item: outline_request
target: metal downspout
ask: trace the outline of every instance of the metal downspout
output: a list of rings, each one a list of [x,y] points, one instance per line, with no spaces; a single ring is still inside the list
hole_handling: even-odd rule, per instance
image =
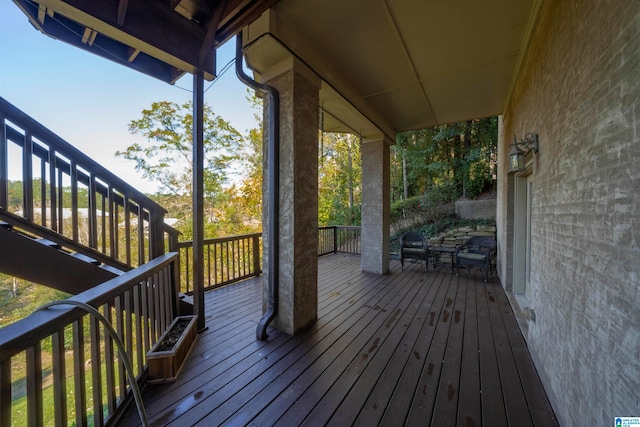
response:
[[[242,36],[240,32],[236,37],[236,57],[235,62],[236,74],[241,82],[254,89],[268,94],[268,174],[267,178],[268,198],[268,249],[269,253],[268,260],[268,304],[267,309],[257,326],[256,335],[258,340],[265,340],[268,336],[266,332],[267,327],[277,314],[278,303],[279,253],[279,169],[280,165],[279,156],[279,127],[280,123],[279,114],[279,94],[276,88],[265,84],[258,83],[246,74],[243,69]]]

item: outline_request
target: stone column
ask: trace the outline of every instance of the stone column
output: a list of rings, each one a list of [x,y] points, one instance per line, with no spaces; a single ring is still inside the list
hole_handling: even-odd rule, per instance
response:
[[[280,95],[280,196],[279,221],[280,225],[279,240],[279,293],[278,314],[271,325],[289,334],[296,334],[314,323],[317,318],[317,258],[318,236],[318,130],[319,120],[318,113],[320,81],[311,74],[306,73],[302,65],[290,60],[285,68],[281,63],[277,68],[277,73],[264,73],[270,76],[266,83],[276,88]],[[263,264],[265,273],[263,284],[263,309],[266,310],[266,293],[269,274],[267,270],[268,254],[267,206],[265,197],[263,207],[264,229],[263,241],[265,245]],[[267,169],[267,160],[265,155],[263,178],[266,183]],[[263,187],[265,196],[268,190]]]
[[[361,265],[363,271],[386,275],[389,271],[389,254],[390,244],[389,233],[390,203],[390,148],[381,136],[379,140],[364,141],[362,151],[362,194]]]

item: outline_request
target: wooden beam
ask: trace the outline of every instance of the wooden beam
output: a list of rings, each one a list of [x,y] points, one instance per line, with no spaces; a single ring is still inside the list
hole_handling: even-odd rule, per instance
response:
[[[110,38],[138,49],[177,68],[190,72],[195,72],[196,68],[202,69],[208,79],[215,77],[215,56],[208,55],[204,63],[200,63],[200,49],[207,34],[207,30],[195,22],[184,18],[160,2],[152,0],[126,0],[126,10],[120,2],[118,8],[108,7],[104,2],[79,0],[38,0],[39,5],[53,9],[57,13]],[[31,4],[30,0],[17,0],[23,10],[28,10]],[[126,18],[120,25],[119,20],[126,11]]]
[[[87,45],[92,46],[97,36],[97,32],[88,27],[83,31],[82,41],[80,41],[84,44],[89,44]]]
[[[127,11],[129,0],[120,0],[118,6],[118,10],[117,21],[118,25],[122,26],[124,25]]]
[[[252,1],[248,0],[228,13],[223,19],[217,31],[216,37],[216,41],[221,44],[233,36],[256,19],[266,10],[276,4],[280,0],[264,0]]]
[[[42,24],[44,23],[46,14],[46,7],[44,7],[41,5],[39,5],[38,12],[38,18],[37,16],[38,22],[40,22]]]
[[[140,53],[140,50],[138,49],[133,48],[129,48],[128,62],[133,62]]]
[[[199,60],[201,64],[204,64],[211,53],[211,50],[215,48],[216,44],[215,37],[229,0],[221,0],[215,10],[213,15],[207,24],[207,33],[203,41],[199,54]]]
[[[69,30],[78,24],[59,13],[55,19],[48,19],[43,23],[37,22],[38,5],[34,5],[30,0],[15,0],[18,5],[28,17],[34,27],[53,38],[64,42],[143,73],[171,84],[190,69],[190,65],[180,68],[158,58],[152,56],[138,49],[139,51],[134,63],[128,62],[134,48],[129,45],[97,33],[95,43],[91,45],[82,43],[82,33],[78,34]],[[213,74],[205,73],[206,79],[213,79]],[[47,14],[52,15],[52,9],[47,9]]]

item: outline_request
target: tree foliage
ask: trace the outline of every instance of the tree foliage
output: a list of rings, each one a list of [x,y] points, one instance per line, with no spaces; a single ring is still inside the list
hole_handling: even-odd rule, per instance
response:
[[[319,198],[318,202],[319,208],[319,225],[360,225],[361,187],[361,150],[359,138],[350,134],[327,133],[321,135],[319,167]]]
[[[144,138],[143,142],[132,144],[123,151],[118,151],[116,155],[135,162],[135,169],[143,173],[143,177],[161,186],[161,191],[156,195],[157,201],[170,211],[171,215],[182,219],[187,229],[182,231],[190,236],[190,220],[192,201],[192,178],[193,174],[192,153],[192,103],[188,102],[181,105],[171,102],[154,102],[149,109],[142,110],[142,117],[129,123],[129,131]],[[204,146],[205,160],[203,177],[206,222],[212,224],[219,222],[219,206],[228,196],[225,192],[225,186],[232,172],[233,166],[239,162],[245,138],[226,121],[215,113],[209,105],[204,105]]]
[[[460,198],[473,198],[495,186],[495,171],[497,128],[497,117],[487,118],[399,133],[393,155],[392,178],[392,200],[400,200],[424,195],[428,192],[437,191],[443,193],[444,199],[450,201]]]

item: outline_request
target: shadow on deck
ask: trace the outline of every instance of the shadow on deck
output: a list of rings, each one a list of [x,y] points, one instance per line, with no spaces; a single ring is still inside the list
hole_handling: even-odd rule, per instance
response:
[[[261,315],[261,277],[206,293],[207,330],[201,334],[179,378],[176,383],[148,387],[142,392],[151,425],[318,425],[503,426],[553,426],[557,423],[506,297],[496,278],[485,285],[481,272],[461,272],[459,277],[444,269],[426,272],[421,264],[410,264],[401,272],[399,261],[392,261],[390,275],[382,276],[360,272],[360,256],[333,255],[319,258],[319,298],[317,323],[302,335],[292,337],[271,328],[267,342],[255,341],[256,323]],[[120,425],[139,425],[134,407]]]

